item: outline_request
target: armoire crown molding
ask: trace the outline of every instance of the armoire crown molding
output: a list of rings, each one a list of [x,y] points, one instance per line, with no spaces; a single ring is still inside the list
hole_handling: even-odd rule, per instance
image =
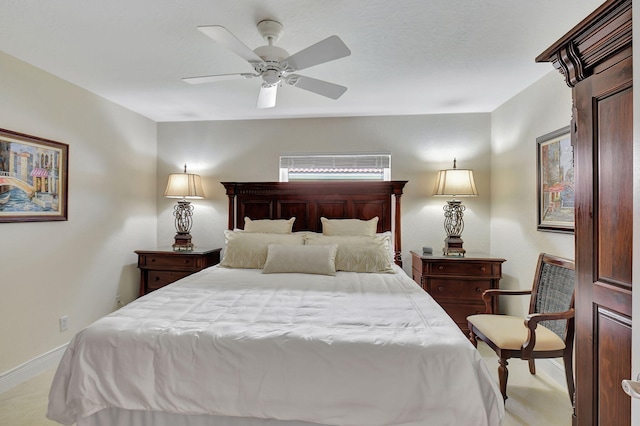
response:
[[[536,58],[536,62],[551,62],[556,69],[562,73],[568,86],[572,87],[592,74],[595,67],[616,53],[630,46],[632,41],[632,0],[620,1],[608,1],[577,25],[570,31]]]

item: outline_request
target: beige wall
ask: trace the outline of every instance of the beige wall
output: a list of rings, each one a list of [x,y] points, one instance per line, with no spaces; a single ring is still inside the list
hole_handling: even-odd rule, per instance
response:
[[[69,179],[68,222],[0,223],[0,363],[0,375],[67,342],[81,328],[113,310],[116,293],[126,301],[134,299],[139,276],[133,251],[141,246],[156,244],[156,127],[155,123],[0,52],[0,127],[69,144]],[[68,331],[60,333],[58,319],[67,314],[70,319]]]
[[[223,232],[227,225],[227,199],[220,181],[278,181],[279,154],[287,152],[343,152],[384,151],[392,153],[392,180],[408,180],[402,200],[403,256],[406,270],[410,273],[410,250],[421,250],[424,245],[432,246],[437,251],[442,249],[444,237],[442,208],[447,199],[432,197],[436,170],[452,167],[454,157],[458,158],[458,168],[473,168],[480,196],[464,200],[467,209],[463,236],[467,250],[489,251],[490,185],[490,114],[459,114],[449,115],[334,118],[160,123],[158,127],[158,194],[162,194],[169,173],[181,171],[182,165],[187,162],[190,171],[202,175],[207,199],[195,202],[193,237],[194,244],[212,244],[220,248],[224,245]],[[172,210],[175,201],[158,198],[158,242],[171,244],[174,233]]]
[[[392,153],[392,179],[408,181],[402,201],[403,255],[406,271],[410,272],[409,250],[420,250],[424,244],[440,251],[444,239],[442,207],[447,200],[431,196],[436,170],[451,167],[452,157],[457,157],[459,167],[473,168],[481,196],[462,200],[467,207],[463,237],[466,250],[486,252],[508,260],[504,265],[502,288],[530,288],[537,256],[542,251],[573,258],[573,235],[537,231],[536,176],[536,138],[567,125],[571,117],[571,92],[557,71],[550,71],[546,76],[505,103],[491,114],[470,114],[407,116],[159,123],[158,128],[158,194],[163,192],[168,173],[180,171],[183,164],[203,176],[207,200],[193,202],[195,206],[193,235],[195,244],[224,245],[222,233],[227,223],[227,199],[220,181],[269,181],[278,179],[278,156],[285,152],[333,152],[388,151]],[[170,244],[174,233],[171,200],[158,199],[158,242]],[[502,309],[513,314],[524,314],[528,308],[528,300],[521,298],[516,302],[505,302]]]
[[[537,211],[536,138],[568,125],[571,119],[571,91],[557,71],[551,70],[547,75],[502,105],[492,113],[491,215],[490,228],[492,254],[508,259],[503,268],[502,289],[531,288],[537,256],[541,251],[574,259],[574,234],[562,234],[537,231]],[[529,300],[525,297],[500,300],[502,310],[510,314],[521,315],[527,312]]]
[[[0,299],[0,374],[68,341],[76,331],[113,309],[116,293],[127,301],[134,298],[139,277],[132,250],[171,244],[174,232],[172,212],[174,201],[161,197],[169,173],[181,171],[185,162],[191,171],[202,175],[207,199],[195,202],[193,237],[196,244],[222,246],[227,220],[227,199],[219,181],[277,181],[278,156],[285,152],[338,152],[387,151],[392,153],[392,179],[408,181],[403,198],[403,255],[407,272],[410,267],[409,251],[428,245],[440,251],[444,237],[442,207],[447,200],[431,196],[436,170],[450,167],[454,156],[460,167],[473,168],[481,196],[463,200],[466,206],[464,238],[466,249],[505,257],[503,288],[529,288],[536,254],[542,250],[573,258],[573,236],[536,232],[535,169],[535,138],[568,124],[570,117],[571,93],[555,70],[490,114],[468,114],[411,116],[154,123],[4,54],[0,54],[0,127],[64,142],[70,144],[69,222],[2,224],[0,269],[3,274],[0,284],[4,297]],[[58,332],[58,317],[70,315],[70,331]],[[527,303],[504,305],[508,312],[524,312]]]

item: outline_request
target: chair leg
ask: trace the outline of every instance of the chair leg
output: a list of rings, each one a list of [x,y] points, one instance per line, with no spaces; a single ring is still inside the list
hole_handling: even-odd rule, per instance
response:
[[[573,362],[572,364],[573,358],[572,351],[565,351],[565,354],[563,356],[567,386],[568,391],[571,403],[575,407],[574,403],[575,391],[575,387],[573,375]]]
[[[508,371],[507,367],[508,363],[506,358],[500,358],[499,361],[498,373],[500,390],[502,394],[504,402],[508,398],[506,391],[508,376]]]
[[[470,327],[469,335],[469,339],[473,346],[477,348],[477,339],[475,333],[474,333],[472,328]]]
[[[534,358],[530,358],[528,361],[530,374],[535,375],[536,373],[535,360]]]

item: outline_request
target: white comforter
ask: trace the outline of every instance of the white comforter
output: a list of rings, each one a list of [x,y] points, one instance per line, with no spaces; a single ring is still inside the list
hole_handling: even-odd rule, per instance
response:
[[[340,272],[335,277],[297,274],[261,274],[259,270],[234,270],[214,266],[147,295],[91,325],[73,338],[60,364],[51,389],[47,417],[67,425],[107,407],[168,412],[296,420],[332,425],[501,425],[504,414],[503,400],[481,357],[446,313],[398,267],[397,274],[363,274]]]

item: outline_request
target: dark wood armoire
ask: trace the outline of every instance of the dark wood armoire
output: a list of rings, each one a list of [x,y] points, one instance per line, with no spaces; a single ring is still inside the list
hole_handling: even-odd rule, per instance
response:
[[[563,75],[573,94],[572,141],[574,148],[576,213],[575,233],[576,289],[575,400],[574,425],[631,425],[631,400],[621,389],[621,379],[631,378],[632,278],[633,179],[632,54],[632,0],[611,0],[606,2],[563,37],[536,58],[537,62],[551,62]]]

